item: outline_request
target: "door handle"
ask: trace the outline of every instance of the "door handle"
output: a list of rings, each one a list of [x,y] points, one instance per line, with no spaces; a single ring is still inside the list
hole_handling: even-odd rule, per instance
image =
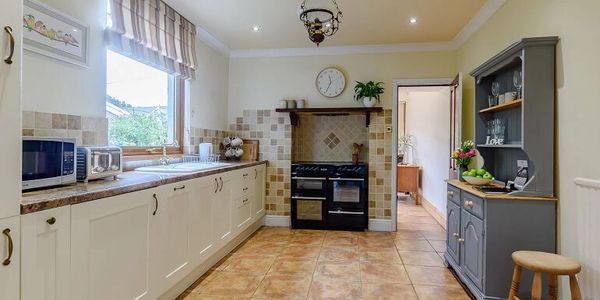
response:
[[[5,63],[7,64],[11,64],[13,63],[12,59],[14,55],[15,45],[15,41],[14,36],[12,30],[13,30],[10,26],[6,26],[5,25],[4,30],[9,36],[10,52],[8,56],[4,60]]]
[[[221,192],[223,188],[224,183],[223,182],[222,178],[220,177],[219,176],[220,185],[219,192]]]
[[[158,199],[157,194],[153,194],[153,197],[155,201],[155,209],[152,215],[156,215],[158,208],[159,204],[159,200]]]
[[[453,233],[453,237],[456,239],[458,239],[460,235],[457,233]]]
[[[339,210],[337,211],[330,211],[332,210],[328,211],[331,214],[339,214],[356,215],[364,215],[364,212],[360,212],[344,211]]]
[[[335,178],[330,178],[330,180],[335,181],[363,181],[366,179],[362,178],[344,178],[339,177]]]
[[[174,187],[174,191],[181,190],[185,189],[187,187],[184,185],[180,187]]]
[[[472,209],[474,205],[473,201],[471,201],[465,200],[463,204],[463,205],[465,208],[469,208]]]
[[[54,217],[52,217],[50,218],[46,221],[49,225],[54,225],[56,222],[56,218]]]
[[[4,234],[7,239],[8,249],[8,257],[4,260],[2,264],[5,266],[6,266],[10,265],[12,256],[13,254],[13,240],[10,233],[12,231],[11,230],[7,228],[5,229],[4,229],[2,233]]]
[[[458,238],[458,243],[462,244],[466,241],[465,240],[464,238]]]

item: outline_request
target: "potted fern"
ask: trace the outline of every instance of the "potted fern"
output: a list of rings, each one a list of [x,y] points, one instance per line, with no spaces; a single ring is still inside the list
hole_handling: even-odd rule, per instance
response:
[[[369,81],[365,83],[357,81],[357,83],[354,89],[355,93],[354,100],[358,101],[362,100],[365,107],[372,107],[377,103],[375,102],[380,102],[380,95],[384,92],[384,88],[380,86],[384,83],[382,82],[377,82]]]

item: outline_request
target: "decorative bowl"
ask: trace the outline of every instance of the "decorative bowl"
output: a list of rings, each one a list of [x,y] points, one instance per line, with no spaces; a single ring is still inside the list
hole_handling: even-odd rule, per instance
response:
[[[492,180],[493,179],[487,179],[476,177],[467,176],[463,176],[464,180],[468,183],[472,185],[481,186],[489,184]]]

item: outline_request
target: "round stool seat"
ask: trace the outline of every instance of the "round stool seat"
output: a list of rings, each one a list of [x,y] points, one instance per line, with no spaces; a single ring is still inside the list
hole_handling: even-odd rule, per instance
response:
[[[512,259],[516,264],[532,271],[560,275],[574,275],[580,272],[582,266],[576,261],[567,257],[551,253],[532,251],[517,251],[512,253]]]

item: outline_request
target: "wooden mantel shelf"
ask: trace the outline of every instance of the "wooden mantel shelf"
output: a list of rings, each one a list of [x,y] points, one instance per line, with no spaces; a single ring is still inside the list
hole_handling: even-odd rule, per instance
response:
[[[331,116],[354,115],[360,115],[364,114],[366,117],[366,126],[369,127],[370,123],[370,113],[378,113],[383,111],[383,108],[379,107],[338,107],[334,108],[312,108],[290,109],[276,109],[276,112],[285,113],[289,113],[291,123],[294,127],[298,125],[298,115],[302,114],[321,115]]]

